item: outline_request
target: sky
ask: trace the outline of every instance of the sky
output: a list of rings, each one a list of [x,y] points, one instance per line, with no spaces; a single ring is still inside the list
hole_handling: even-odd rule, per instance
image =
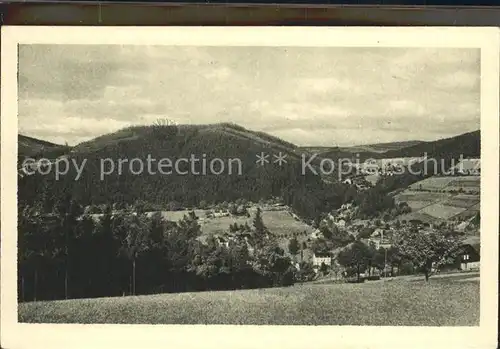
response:
[[[232,122],[253,130],[266,132],[301,146],[345,146],[409,140],[433,140],[448,137],[479,129],[480,123],[480,53],[479,49],[423,48],[261,47],[212,47],[92,45],[19,45],[19,133],[58,143],[72,145],[131,125],[150,124],[163,117],[179,124],[202,124],[222,122]]]

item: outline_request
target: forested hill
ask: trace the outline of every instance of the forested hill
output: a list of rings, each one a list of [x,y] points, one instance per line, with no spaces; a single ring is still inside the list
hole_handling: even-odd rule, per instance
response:
[[[62,154],[68,151],[69,147],[53,143],[46,141],[23,135],[19,134],[18,137],[18,156],[23,158],[26,157],[34,157],[38,155],[43,154],[46,156],[57,153]]]
[[[434,141],[415,141],[384,143],[364,146],[342,147],[305,147],[302,149],[312,152],[317,152],[322,158],[341,159],[358,159],[362,161],[369,159],[396,158],[409,157],[420,157],[424,155],[438,159],[458,159],[462,154],[464,158],[471,157],[480,157],[480,130]]]
[[[112,134],[102,136],[74,147],[69,154],[69,158],[80,166],[84,164],[79,180],[75,180],[78,172],[72,164],[68,172],[56,181],[53,174],[24,176],[19,183],[19,198],[22,203],[41,204],[50,207],[57,198],[69,194],[82,205],[109,203],[123,203],[132,204],[138,201],[144,201],[162,206],[170,205],[188,207],[195,207],[202,199],[206,202],[230,202],[241,198],[256,201],[274,196],[281,196],[303,216],[314,217],[322,210],[339,207],[343,200],[345,187],[337,183],[326,184],[321,177],[309,171],[302,173],[300,152],[296,146],[264,133],[254,132],[232,124],[216,124],[212,125],[159,125],[130,127]],[[221,174],[214,174],[210,167],[210,163],[215,157],[223,161],[225,169]],[[186,161],[179,162],[179,169],[175,171],[175,163],[179,158],[188,159],[192,156],[198,159],[193,173],[191,164]],[[158,160],[168,158],[173,166],[162,169],[170,174],[159,173]],[[256,165],[257,156],[265,152],[267,162],[262,166]],[[286,157],[281,166],[275,163],[280,152]],[[148,157],[156,160],[148,171]],[[216,172],[220,171],[221,165],[219,160],[215,165]],[[203,174],[203,159],[206,159],[206,174]],[[118,171],[120,158],[122,162],[122,173]],[[145,168],[139,173],[141,162]],[[112,162],[116,168],[110,172]],[[101,168],[108,172],[101,174]],[[134,163],[131,170],[130,162]]]
[[[480,157],[480,130],[475,131],[448,138],[437,140],[438,141],[423,142],[416,145],[396,150],[389,151],[383,154],[387,158],[410,157],[418,157],[427,153],[428,156],[439,158],[446,158],[450,157],[457,158],[461,155],[465,157]]]

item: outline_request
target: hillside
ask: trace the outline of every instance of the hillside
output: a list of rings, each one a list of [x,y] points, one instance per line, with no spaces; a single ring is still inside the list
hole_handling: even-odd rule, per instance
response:
[[[44,176],[42,185],[36,175],[27,177],[20,183],[19,198],[27,202],[46,200],[47,191],[54,199],[70,192],[76,200],[85,205],[114,202],[130,204],[142,200],[163,206],[175,202],[183,206],[195,206],[202,200],[209,202],[233,201],[242,198],[256,202],[274,196],[284,197],[287,204],[291,204],[305,216],[316,216],[320,207],[324,208],[325,204],[331,208],[339,206],[343,197],[342,186],[334,184],[326,184],[321,177],[309,171],[302,175],[299,151],[294,145],[263,133],[250,131],[233,124],[214,124],[208,125],[150,126],[137,126],[124,129],[75,146],[69,155],[78,165],[85,164],[79,179],[75,181],[77,173],[73,165],[67,174],[57,181],[50,176]],[[267,154],[267,162],[263,167],[256,164],[257,156],[262,152]],[[275,161],[280,152],[287,157],[280,167]],[[166,159],[162,168],[158,167],[160,159]],[[118,170],[120,160],[122,165],[122,171]],[[141,163],[144,169],[140,173]]]
[[[323,153],[330,151],[340,150],[342,151],[354,153],[362,151],[369,152],[378,152],[382,153],[391,150],[396,150],[412,146],[423,143],[423,141],[415,140],[411,140],[409,141],[390,142],[384,143],[378,143],[362,145],[356,145],[347,147],[321,146],[309,146],[299,147],[302,149],[310,152]]]
[[[400,220],[418,220],[428,223],[435,223],[450,220],[465,220],[476,216],[480,211],[480,176],[462,176],[458,177],[431,177],[415,183],[411,185],[405,190],[395,196],[396,202],[406,202],[412,209],[411,213],[399,217]]]
[[[18,157],[35,157],[41,154],[48,154],[65,153],[68,149],[68,147],[61,145],[42,140],[27,136],[19,134],[18,137]]]
[[[368,152],[381,153],[385,153],[392,150],[398,150],[409,147],[417,145],[422,143],[422,141],[416,140],[411,140],[409,141],[392,142],[384,143],[379,143],[363,145],[359,145],[346,148],[344,149],[354,152]]]
[[[389,282],[376,281],[364,284],[328,284],[318,285],[308,284],[292,286],[287,288],[149,295],[132,297],[122,297],[22,303],[19,306],[19,323],[114,323],[143,324],[226,324],[265,325],[313,325],[416,326],[474,326],[479,324],[479,289],[478,274],[458,275],[454,277],[433,277],[427,285],[422,280],[422,276],[416,281],[403,278]]]
[[[193,132],[200,132],[205,135],[212,133],[221,136],[227,136],[234,140],[236,139],[253,143],[257,145],[275,150],[281,150],[293,156],[298,146],[262,132],[252,131],[235,124],[227,123],[220,123],[218,124],[196,125],[187,125],[165,126],[162,128],[172,130],[178,136],[187,135]],[[124,142],[137,140],[142,137],[153,135],[155,131],[161,128],[153,126],[131,126],[109,134],[103,135],[91,140],[78,144],[73,150],[74,153],[83,153],[97,150]]]
[[[351,147],[302,147],[306,151],[316,153],[321,157],[336,159],[344,158],[351,159],[357,158],[362,161],[371,158],[375,159],[394,158],[420,157],[425,154],[436,159],[444,159],[447,163],[451,159],[459,159],[461,155],[465,158],[476,158],[480,157],[480,130],[434,141],[408,141],[355,146]]]
[[[469,157],[480,157],[480,130],[471,132],[448,138],[429,142],[424,142],[408,147],[396,150],[392,150],[384,153],[384,157],[390,158],[409,157],[417,157],[422,156],[425,152],[429,156],[437,158],[459,158],[462,154],[464,158]]]

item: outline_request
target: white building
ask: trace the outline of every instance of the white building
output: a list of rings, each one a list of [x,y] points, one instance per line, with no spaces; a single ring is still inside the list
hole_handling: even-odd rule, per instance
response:
[[[313,257],[313,266],[318,267],[319,267],[323,264],[328,265],[326,266],[331,266],[332,262],[332,260],[331,256],[322,255],[318,255],[314,254]]]

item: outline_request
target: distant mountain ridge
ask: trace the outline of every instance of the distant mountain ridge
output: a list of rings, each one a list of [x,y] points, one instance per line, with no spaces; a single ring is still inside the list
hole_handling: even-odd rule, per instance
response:
[[[30,158],[46,158],[50,160],[54,160],[59,157],[65,155],[69,154],[71,150],[71,146],[57,144],[27,136],[18,134],[18,165],[25,159],[29,157]]]
[[[300,148],[313,153],[325,153],[331,151],[337,151],[346,153],[357,153],[361,152],[368,153],[382,153],[386,152],[390,150],[395,150],[423,143],[423,141],[415,140],[410,140],[408,141],[391,142],[383,143],[378,143],[361,145],[347,146],[304,146]]]
[[[260,144],[282,149],[300,155],[302,150],[307,153],[325,155],[329,153],[343,154],[347,156],[353,153],[359,153],[366,156],[371,155],[376,158],[389,158],[421,156],[425,152],[431,154],[456,153],[457,149],[469,156],[480,156],[480,130],[434,141],[427,141],[415,140],[359,145],[345,147],[329,146],[299,146],[263,132],[250,130],[233,123],[219,123],[217,124],[195,125],[177,125],[179,129],[197,128],[201,130],[218,130],[242,139],[252,140]],[[19,134],[18,139],[18,149],[19,155],[30,156],[51,150],[64,148],[69,149],[73,152],[83,152],[95,150],[107,146],[137,139],[138,132],[143,126],[131,126],[108,134],[102,135],[90,140],[80,143],[73,147],[66,146]]]
[[[343,200],[347,187],[339,182],[335,174],[325,175],[303,171],[302,157],[305,149],[265,133],[252,131],[233,124],[221,123],[208,125],[132,126],[79,144],[74,147],[66,147],[21,136],[20,148],[25,154],[32,153],[51,158],[66,155],[79,165],[85,163],[79,179],[75,181],[77,171],[72,165],[66,175],[57,180],[52,175],[44,176],[39,175],[27,176],[19,180],[19,199],[29,203],[46,200],[44,196],[48,192],[55,197],[70,194],[84,205],[120,202],[131,203],[141,200],[160,205],[176,202],[184,206],[194,207],[202,200],[209,202],[235,201],[242,198],[256,202],[271,197],[283,197],[287,204],[305,212],[304,216],[314,217],[317,213],[314,207],[330,206],[335,209]],[[145,170],[139,174],[131,173],[129,163],[125,162],[123,173],[118,173],[117,167],[111,173],[101,176],[102,159],[109,159],[116,167],[119,159],[140,159],[145,165],[148,155],[153,159],[169,158],[173,161],[180,158],[202,157],[202,153],[209,162],[213,159],[239,159],[241,163],[241,174],[225,172],[219,175],[209,173],[205,175],[189,174],[189,163],[183,163],[179,168],[186,173],[157,174],[152,175]],[[449,159],[459,155],[480,157],[480,133],[477,131],[433,142],[423,142],[399,149],[382,153],[364,152],[365,156],[375,158],[391,158],[421,156],[424,151],[429,155]],[[352,152],[338,148],[338,150],[320,154],[311,164],[316,169],[323,157],[353,156]],[[286,163],[279,165],[275,162],[281,153]],[[257,161],[261,153],[266,157],[260,165]],[[238,165],[233,171],[240,171]],[[399,145],[409,144],[400,141]],[[395,147],[398,143],[389,143]]]
[[[61,145],[38,139],[20,134],[18,134],[18,154],[21,156],[32,156],[41,152],[48,151],[64,146]]]
[[[383,154],[388,158],[405,157],[416,157],[421,156],[426,153],[430,156],[442,158],[449,157],[458,157],[462,155],[465,157],[480,157],[481,141],[480,130],[478,130],[435,141],[424,142],[397,150],[389,151]]]
[[[364,145],[360,145],[349,147],[347,148],[353,151],[367,151],[378,152],[383,153],[392,150],[397,150],[417,145],[424,142],[420,140],[410,140],[408,141],[389,142],[385,143],[377,143]]]
[[[430,157],[441,158],[459,158],[461,154],[465,157],[480,157],[480,130],[434,141],[406,141],[347,147],[302,147],[302,149],[319,154],[318,156],[336,159],[345,158],[352,158],[356,157],[362,161],[370,158],[374,159],[412,157],[420,157],[426,154]]]
[[[300,151],[295,145],[261,132],[255,132],[233,124],[213,124],[205,125],[132,126],[74,146],[67,155],[78,164],[85,164],[79,180],[75,181],[77,172],[73,165],[67,174],[58,180],[51,176],[27,176],[20,180],[19,199],[31,204],[46,200],[47,191],[54,197],[70,194],[83,205],[111,203],[131,203],[144,201],[163,206],[177,202],[184,207],[194,207],[202,200],[209,202],[232,202],[241,198],[257,202],[262,199],[274,197],[284,197],[287,202],[310,201],[312,206],[324,205],[325,200],[332,208],[341,202],[343,188],[334,184],[326,184],[321,176],[310,172],[302,173]],[[202,155],[207,163],[216,158],[224,162],[226,169],[222,174],[200,173]],[[156,165],[160,159],[170,159],[172,163],[168,174],[158,173]],[[132,173],[130,163],[132,159],[141,160],[145,169],[139,173]],[[102,159],[108,159],[106,164],[114,163],[115,169],[101,176]],[[193,156],[199,158],[195,174],[187,160],[176,164],[177,159],[189,159]],[[147,171],[147,157],[157,160],[153,164],[154,176]],[[237,159],[241,165],[231,166],[233,173],[229,173],[229,159]],[[123,172],[119,173],[117,164],[121,160],[126,160]],[[280,165],[276,161],[280,154],[286,161]],[[257,162],[261,154],[265,156],[262,164]],[[303,206],[303,211],[315,209]],[[304,214],[312,216],[317,213]]]

